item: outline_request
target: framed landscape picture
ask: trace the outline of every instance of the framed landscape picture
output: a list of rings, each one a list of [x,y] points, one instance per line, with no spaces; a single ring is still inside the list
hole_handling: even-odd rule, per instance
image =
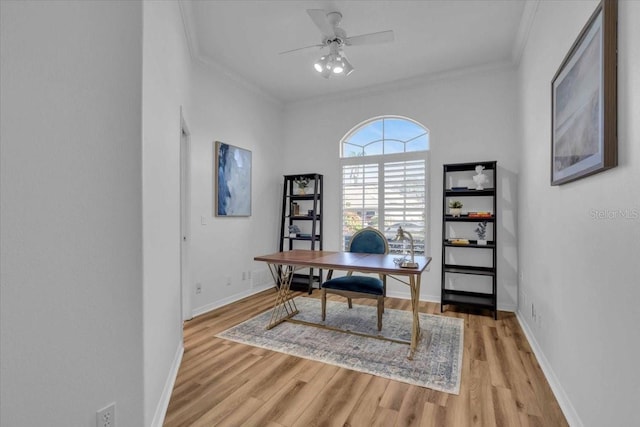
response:
[[[214,184],[215,192],[215,215],[224,217],[233,216],[251,216],[251,181],[252,155],[251,151],[230,145],[216,140],[215,145],[214,167],[216,168]]]
[[[552,81],[552,133],[551,156],[551,185],[560,185],[617,166],[617,54],[617,0],[602,0],[564,59]]]

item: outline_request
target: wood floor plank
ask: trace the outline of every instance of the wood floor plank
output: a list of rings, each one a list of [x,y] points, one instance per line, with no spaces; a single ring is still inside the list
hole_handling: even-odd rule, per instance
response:
[[[443,316],[461,318],[464,322],[464,343],[460,395],[444,393],[259,348],[228,341],[214,337],[218,333],[271,308],[275,300],[275,291],[268,290],[184,322],[184,354],[165,419],[164,426],[258,426],[262,427],[325,426],[468,426],[566,426],[567,422],[514,314],[500,312],[496,322],[488,312],[470,312],[457,308],[447,308]],[[410,310],[410,301],[387,297],[385,308]],[[439,304],[421,301],[420,312],[441,315]],[[331,296],[332,300],[344,302],[339,296]],[[317,290],[310,297],[319,298]]]
[[[489,363],[489,369],[491,376],[492,385],[503,387],[508,387],[508,381],[506,377],[507,373],[501,364],[501,358],[499,346],[499,338],[494,327],[483,326],[482,331],[484,346],[486,354],[486,358]]]
[[[376,410],[379,408],[380,402],[390,381],[390,380],[380,377],[373,377],[365,392],[361,396],[346,420],[345,424],[351,427],[367,427],[371,426],[373,417]]]
[[[327,426],[342,426],[354,407],[357,403],[359,397],[364,391],[371,380],[372,376],[345,369],[340,369],[331,379],[313,401],[309,402],[307,408],[305,408],[298,419],[292,425],[292,427]]]
[[[286,426],[290,426],[294,424],[305,410],[309,402],[315,400],[333,377],[340,369],[338,367],[317,362],[312,363],[321,367],[314,376],[310,378],[300,390],[300,392],[292,396],[285,402],[286,410],[276,416],[275,421]],[[299,379],[302,377],[298,375],[294,378]]]
[[[446,412],[445,407],[428,402],[425,402],[423,407],[422,414],[420,422],[420,427],[440,427],[446,425]]]
[[[380,407],[378,407],[376,411],[373,415],[370,426],[373,427],[383,427],[394,426],[397,418],[398,412],[392,409]]]
[[[408,390],[410,386],[405,383],[393,381],[389,383],[382,398],[380,402],[380,406],[386,408],[396,410],[396,411],[400,409],[405,394]]]
[[[470,408],[469,413],[469,425],[474,426],[489,426],[496,425],[494,406],[492,395],[492,388],[488,364],[488,362],[476,359],[471,362],[471,370],[470,374],[471,378],[469,389]]]
[[[422,410],[426,401],[426,388],[411,385],[404,397],[396,419],[395,425],[404,427],[419,426],[421,421],[422,414]]]
[[[288,411],[292,399],[299,395],[306,383],[291,377],[289,381],[279,388],[275,394],[266,400],[262,406],[253,411],[246,420],[245,424],[258,426],[263,425],[272,420],[275,420]]]
[[[263,401],[253,397],[249,397],[241,401],[237,402],[230,407],[218,405],[206,413],[194,423],[193,427],[208,427],[212,426],[223,427],[234,427],[242,425],[247,426],[251,424],[247,421],[255,412],[265,405]],[[226,410],[222,413],[220,410]],[[225,402],[224,400],[221,404]]]
[[[501,425],[513,427],[517,427],[521,426],[521,423],[517,406],[512,393],[509,389],[501,387],[493,387],[492,397],[494,402],[494,407],[496,419],[496,425]]]

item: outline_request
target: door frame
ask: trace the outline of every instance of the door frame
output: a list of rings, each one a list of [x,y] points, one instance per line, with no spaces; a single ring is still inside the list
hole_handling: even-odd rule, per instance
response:
[[[179,140],[180,164],[180,256],[181,310],[181,318],[183,321],[192,319],[191,287],[190,272],[190,242],[191,238],[190,229],[190,206],[191,196],[190,192],[191,188],[190,183],[191,168],[190,155],[191,148],[190,137],[190,132],[183,114],[183,108],[181,105],[180,110],[180,136]]]

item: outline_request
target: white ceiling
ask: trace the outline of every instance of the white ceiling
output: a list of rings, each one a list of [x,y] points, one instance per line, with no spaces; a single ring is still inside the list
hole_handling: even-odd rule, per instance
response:
[[[347,91],[358,90],[396,81],[495,64],[517,62],[535,9],[530,2],[515,0],[429,0],[355,1],[333,0],[299,1],[282,0],[190,1],[184,0],[181,5],[190,47],[193,56],[285,103]],[[327,48],[313,48],[284,55],[279,52],[320,43],[322,37],[305,10],[314,8],[341,12],[343,16],[341,27],[351,36],[392,29],[395,34],[395,42],[370,46],[345,46],[345,52],[356,70],[347,77],[322,78],[313,70],[313,63]]]

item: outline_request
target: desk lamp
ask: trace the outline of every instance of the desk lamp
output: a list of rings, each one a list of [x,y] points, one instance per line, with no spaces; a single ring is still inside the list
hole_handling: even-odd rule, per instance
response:
[[[409,232],[402,229],[402,227],[399,227],[395,239],[396,241],[404,240],[408,237],[410,241],[411,261],[403,261],[400,265],[400,267],[405,268],[418,268],[418,263],[415,262],[414,253],[414,241],[412,236]]]

